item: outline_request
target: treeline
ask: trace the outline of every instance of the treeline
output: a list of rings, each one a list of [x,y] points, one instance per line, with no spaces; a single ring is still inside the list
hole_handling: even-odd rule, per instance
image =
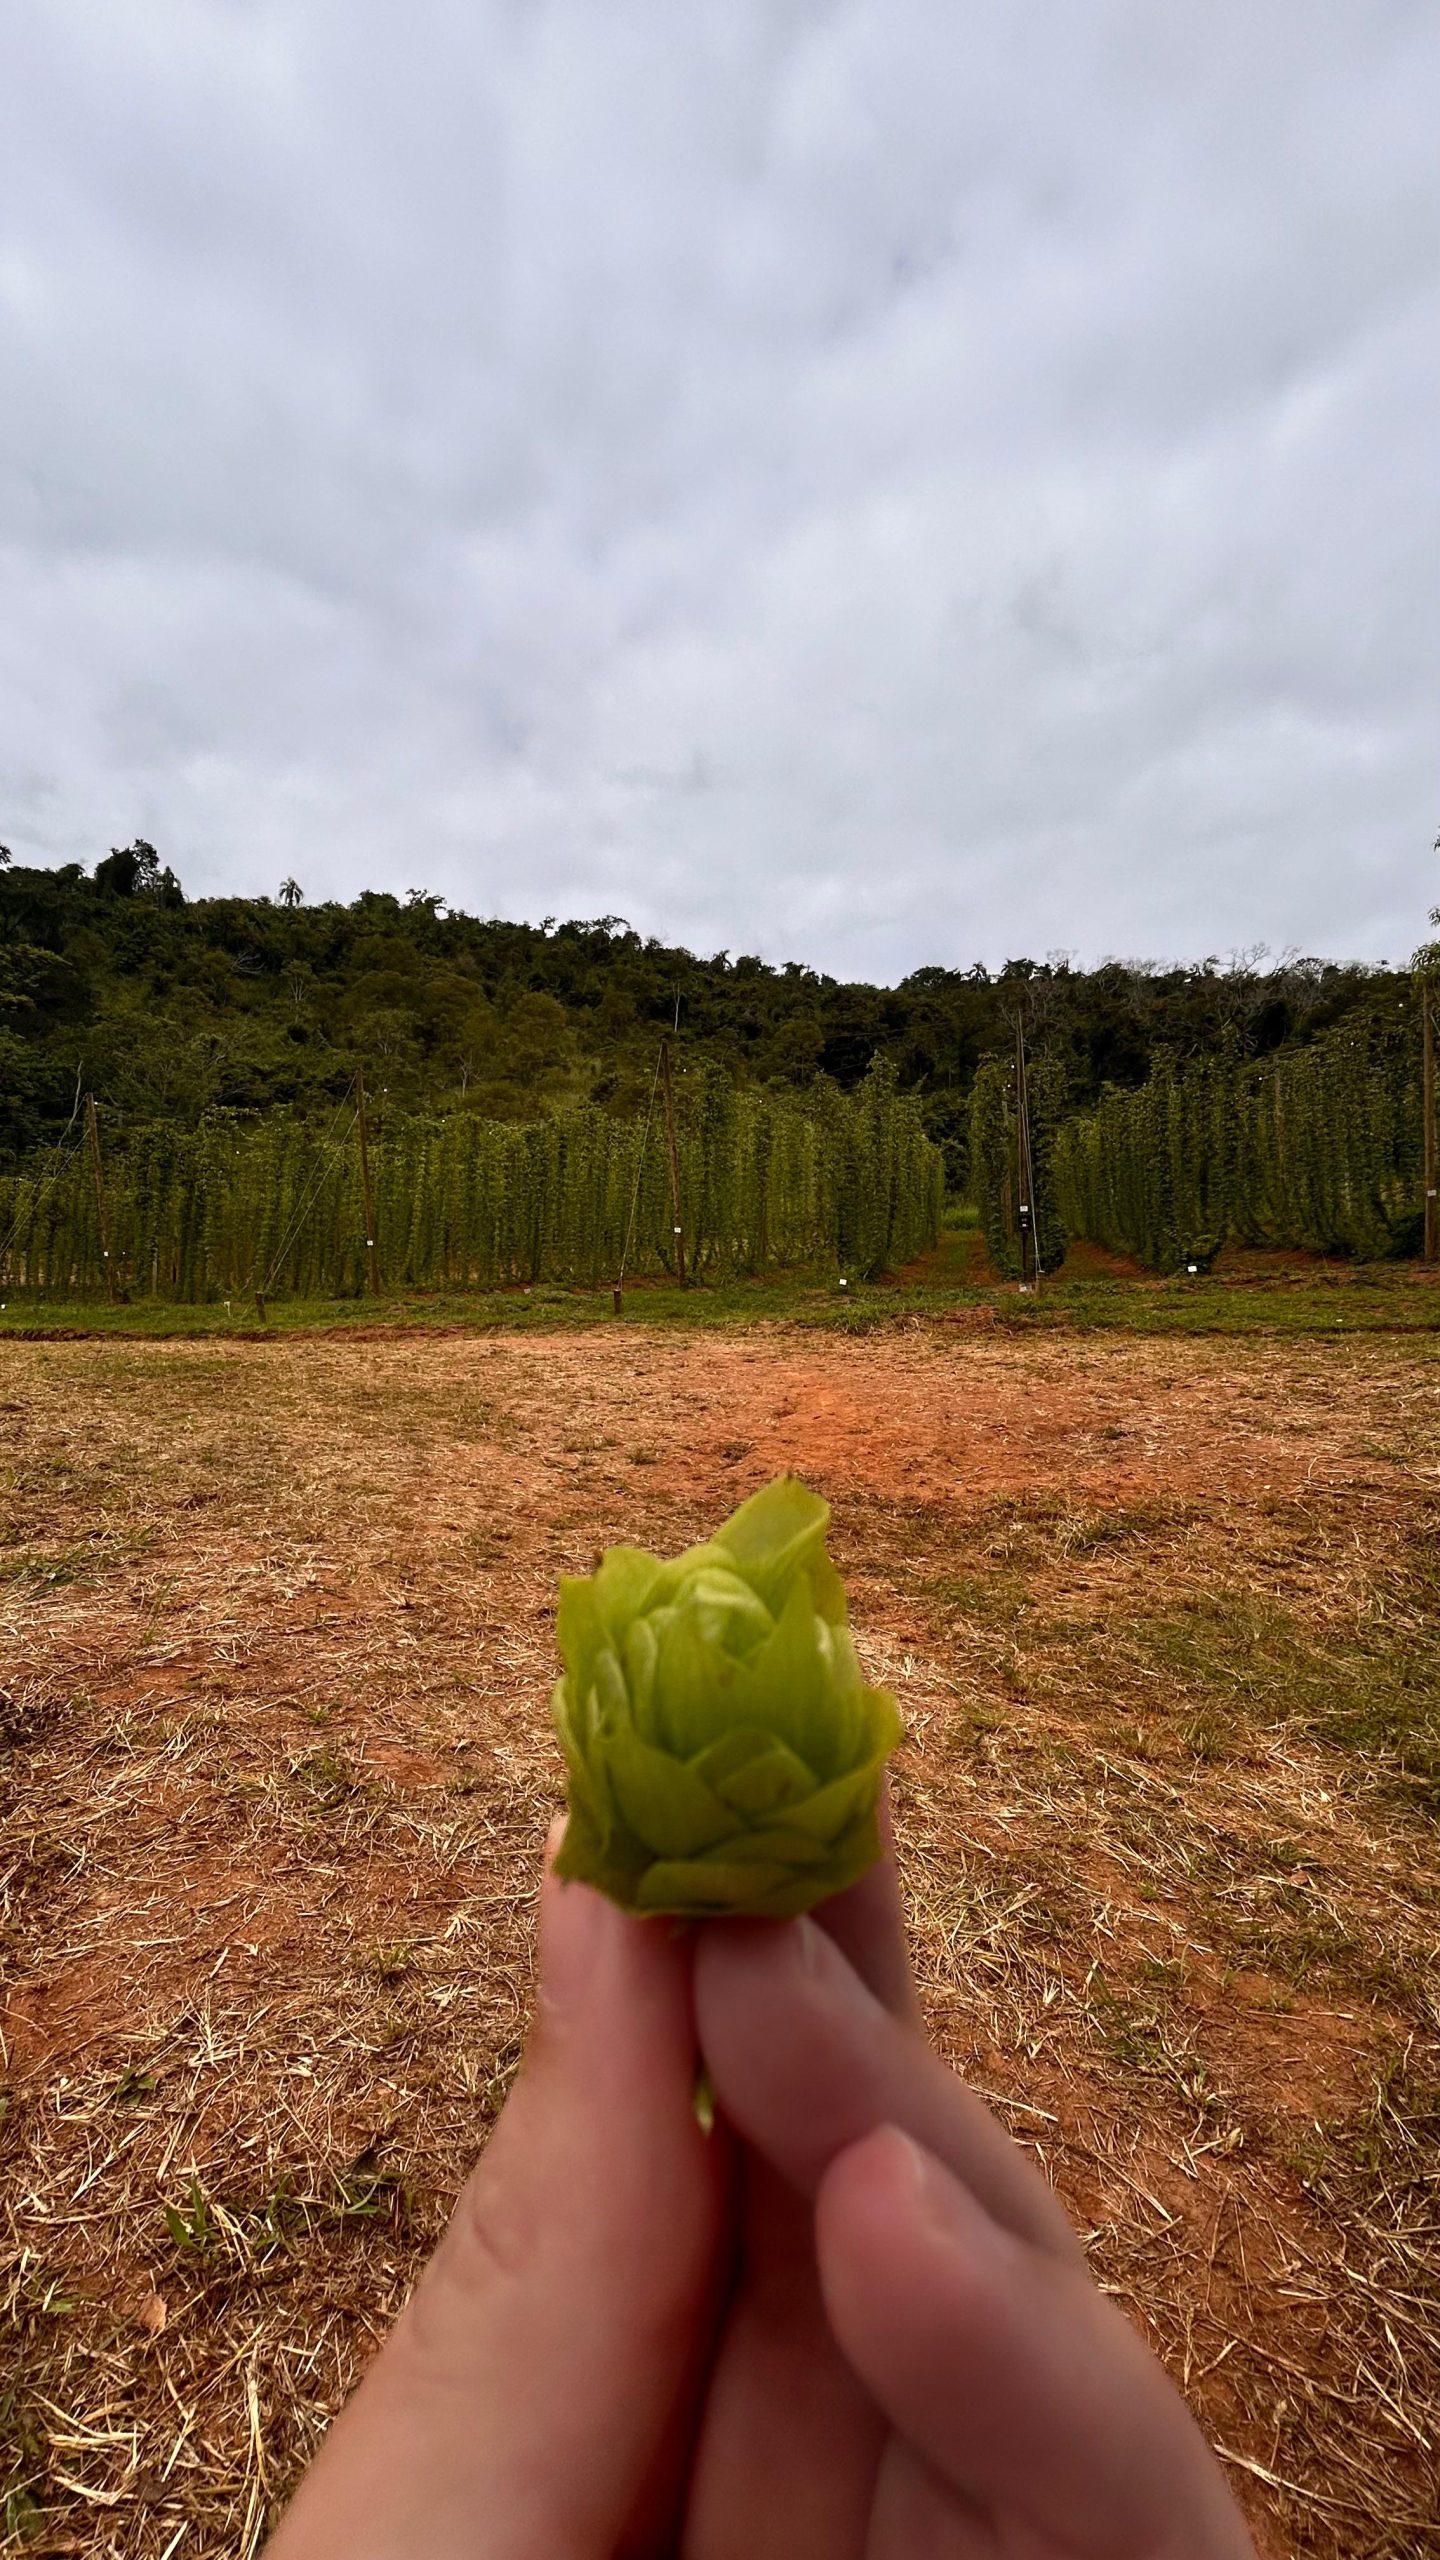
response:
[[[0,1178],[0,1283],[69,1296],[113,1286],[173,1303],[244,1292],[329,1297],[359,1293],[367,1283],[367,1226],[354,1087],[325,1126],[279,1111],[247,1123],[211,1115],[196,1129],[153,1123],[91,1150],[81,1122],[34,1169]],[[461,1289],[549,1280],[592,1283],[675,1271],[676,1253],[669,1159],[659,1107],[624,1122],[585,1104],[521,1125],[459,1112],[433,1118],[388,1109],[369,1149],[377,1275],[384,1286]],[[893,1070],[879,1066],[848,1097],[823,1082],[802,1096],[741,1089],[714,1067],[682,1079],[675,1116],[682,1227],[691,1271],[726,1276],[815,1263],[866,1276],[913,1258],[937,1240],[943,1201],[943,1169],[913,1097],[898,1092]]]
[[[192,899],[154,849],[140,842],[85,868],[0,865],[0,1164],[23,1164],[66,1126],[78,1081],[96,1092],[113,1121],[196,1131],[214,1114],[285,1112],[308,1127],[338,1104],[357,1062],[398,1111],[524,1123],[587,1105],[620,1120],[642,1113],[658,1037],[679,1015],[678,1054],[743,1086],[803,1093],[817,1074],[852,1092],[881,1052],[942,1149],[952,1190],[968,1187],[972,1088],[982,1059],[1007,1049],[1019,996],[1074,1108],[1090,1108],[1109,1086],[1141,1086],[1163,1050],[1183,1060],[1213,1053],[1227,1036],[1259,1060],[1342,1023],[1384,1025],[1410,1000],[1403,975],[1317,961],[1151,968],[1117,962],[1083,972],[1060,960],[917,970],[894,988],[842,982],[794,962],[777,968],[750,954],[698,956],[642,936],[618,917],[530,926],[454,913],[424,891],[310,905],[293,882],[271,898]]]

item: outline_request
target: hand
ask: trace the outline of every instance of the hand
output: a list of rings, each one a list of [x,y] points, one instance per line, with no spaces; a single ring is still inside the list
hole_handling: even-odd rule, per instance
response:
[[[892,1870],[881,1870],[809,1922],[707,1928],[696,1954],[697,2026],[721,2104],[742,2142],[741,2276],[713,2367],[693,2464],[684,2560],[730,2560],[741,2552],[813,2560],[909,2560],[1253,2560],[1252,2544],[1218,2467],[1154,2356],[1091,2281],[1077,2243],[1045,2180],[924,2042],[904,1954]]]
[[[336,2424],[271,2547],[271,2560],[729,2560],[1251,2560],[1252,2547],[1217,2466],[1154,2358],[1095,2286],[1046,2182],[924,2043],[905,1956],[892,1868],[885,1867],[805,1923],[712,1925],[689,1935],[629,1919],[581,1886],[544,1887],[539,2022],[520,2079],[440,2248],[360,2390]],[[693,2116],[697,2028],[726,2124],[706,2141]]]
[[[334,2426],[270,2547],[270,2560],[613,2560],[645,2560],[673,2550],[672,2525],[719,2300],[727,2210],[725,2147],[702,2136],[693,2107],[696,2064],[689,1941],[662,1924],[634,1922],[597,1894],[547,1875],[542,1892],[538,2012],[521,2073],[441,2243],[385,2346]]]

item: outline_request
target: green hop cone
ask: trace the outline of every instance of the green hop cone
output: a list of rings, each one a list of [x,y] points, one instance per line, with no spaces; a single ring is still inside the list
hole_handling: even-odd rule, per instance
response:
[[[824,1546],[829,1507],[794,1478],[784,1476],[743,1504],[711,1540],[668,1562],[633,1547],[610,1548],[591,1577],[562,1577],[557,1633],[566,1668],[552,1702],[569,1772],[569,1823],[557,1865],[560,1876],[597,1886],[625,1908],[648,1915],[791,1917],[855,1881],[880,1854],[876,1809],[886,1761],[903,1728],[894,1698],[865,1684],[847,1626],[844,1588]]]

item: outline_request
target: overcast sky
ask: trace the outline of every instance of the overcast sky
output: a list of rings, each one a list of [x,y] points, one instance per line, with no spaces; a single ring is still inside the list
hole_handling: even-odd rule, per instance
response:
[[[0,24],[0,835],[23,861],[86,860],[144,834],[192,891],[426,887],[479,914],[621,915],[699,950],[756,950],[874,979],[1026,951],[1199,956],[1257,944],[1377,958],[1408,953],[1440,888],[1430,846],[1440,822],[1440,9],[1427,0],[688,0],[6,0]]]

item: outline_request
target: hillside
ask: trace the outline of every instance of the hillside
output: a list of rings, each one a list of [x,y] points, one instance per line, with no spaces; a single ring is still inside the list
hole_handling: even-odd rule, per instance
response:
[[[277,898],[192,899],[152,848],[140,842],[85,868],[0,866],[0,1162],[21,1162],[66,1124],[80,1079],[122,1123],[161,1119],[192,1126],[210,1111],[321,1110],[342,1091],[358,1058],[377,1092],[409,1106],[527,1119],[585,1097],[620,1115],[643,1107],[659,1035],[678,1015],[681,1052],[718,1061],[742,1081],[804,1085],[818,1072],[851,1089],[878,1049],[892,1058],[903,1086],[917,1090],[954,1182],[964,1178],[966,1103],[978,1060],[1008,1040],[1016,996],[1025,993],[1038,1041],[1062,1067],[1068,1103],[1085,1106],[1109,1084],[1138,1085],[1162,1047],[1190,1056],[1234,1030],[1246,1052],[1262,1056],[1359,1012],[1399,1026],[1414,1003],[1406,974],[1317,960],[1154,966],[1114,961],[1084,972],[1061,960],[1014,960],[1000,970],[924,967],[893,988],[841,982],[797,963],[776,966],[750,955],[700,957],[638,934],[621,918],[528,925],[452,912],[422,891],[310,906],[290,882]]]

